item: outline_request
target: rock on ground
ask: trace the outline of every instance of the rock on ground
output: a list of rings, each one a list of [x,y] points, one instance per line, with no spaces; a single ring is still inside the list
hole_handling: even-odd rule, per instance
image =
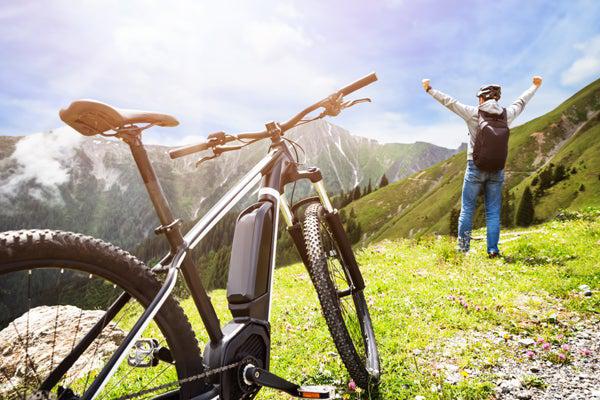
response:
[[[566,363],[555,363],[543,358],[539,349],[534,357],[520,362],[516,360],[508,360],[496,369],[494,373],[502,378],[498,380],[496,390],[496,399],[511,400],[517,399],[524,400],[584,400],[600,400],[600,320],[589,320],[584,323],[580,323],[573,327],[573,334],[566,340],[570,355],[570,361]]]
[[[25,384],[36,382],[45,378],[53,366],[57,365],[104,314],[103,310],[82,310],[72,305],[61,305],[59,306],[42,306],[34,308],[15,320],[0,332],[0,397]],[[123,331],[112,322],[106,327],[101,335],[78,360],[69,371],[66,377],[67,381],[83,376],[89,371],[103,366],[102,360],[111,355],[125,336]]]

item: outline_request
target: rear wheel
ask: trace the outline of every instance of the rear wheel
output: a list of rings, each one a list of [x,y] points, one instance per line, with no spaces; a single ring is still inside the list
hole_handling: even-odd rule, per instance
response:
[[[340,250],[340,244],[336,241],[324,216],[324,210],[320,203],[310,204],[306,209],[303,227],[303,233],[309,260],[308,270],[317,292],[325,319],[337,349],[350,375],[357,385],[365,389],[379,381],[379,359],[371,320],[363,290],[357,290],[353,285],[348,265],[343,260]]]
[[[50,389],[51,396],[66,399],[75,398],[83,393],[159,290],[161,284],[143,263],[125,251],[100,240],[74,233],[44,230],[0,232],[0,371],[0,398],[28,399],[41,394],[40,387],[50,374],[73,349],[98,321],[106,319],[104,311],[122,295],[129,299],[96,339]],[[175,364],[163,362],[150,368],[131,367],[124,361],[97,398],[115,398],[201,373],[202,363],[196,339],[190,325],[181,308],[172,298],[168,298],[142,336],[157,341],[147,341],[169,350]],[[178,389],[185,399],[202,390],[204,383],[196,381],[168,390]]]

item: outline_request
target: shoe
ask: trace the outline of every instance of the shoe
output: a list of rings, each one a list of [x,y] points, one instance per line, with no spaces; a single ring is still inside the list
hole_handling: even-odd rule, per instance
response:
[[[489,258],[495,258],[500,257],[500,253],[498,252],[489,252],[488,255]]]

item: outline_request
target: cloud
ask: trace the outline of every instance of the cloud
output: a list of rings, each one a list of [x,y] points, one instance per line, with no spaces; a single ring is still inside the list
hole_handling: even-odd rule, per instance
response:
[[[326,64],[315,62],[314,50],[321,38],[303,28],[304,17],[289,0],[271,3],[225,2],[198,2],[187,0],[167,7],[161,2],[133,1],[126,6],[119,2],[92,2],[77,6],[61,2],[54,3],[52,32],[39,40],[38,25],[19,28],[20,36],[11,44],[40,54],[33,63],[26,63],[29,75],[47,77],[30,97],[37,99],[41,90],[53,98],[55,110],[76,98],[95,98],[125,108],[151,109],[176,115],[183,124],[173,132],[177,137],[199,133],[204,135],[218,129],[233,130],[259,129],[265,121],[285,117],[305,102],[318,100],[342,81],[339,77],[326,71]],[[42,123],[45,128],[56,126],[57,115],[38,115],[35,109],[21,109],[36,123]],[[42,17],[39,9],[26,19],[26,24],[39,24]],[[0,36],[12,28],[0,26]],[[30,48],[39,41],[40,50]],[[30,95],[20,92],[18,96],[22,98]],[[31,130],[26,126],[20,126],[21,130]],[[127,13],[130,8],[135,14]]]
[[[597,79],[600,75],[600,35],[598,35],[585,42],[579,43],[574,47],[583,54],[561,75],[561,82],[565,85],[571,85],[583,83],[590,79]]]
[[[29,196],[46,201],[60,201],[59,186],[69,181],[69,171],[66,162],[74,156],[75,150],[83,137],[69,127],[63,127],[50,132],[31,134],[17,142],[15,150],[8,161],[14,161],[16,165],[15,171],[4,180],[0,182],[0,199],[6,199],[16,194],[24,188]]]
[[[462,143],[468,141],[468,137],[466,124],[459,118],[455,118],[456,121],[450,120],[429,124],[423,122],[415,123],[409,121],[407,115],[401,113],[391,112],[382,112],[377,118],[356,120],[354,124],[355,128],[351,133],[355,135],[374,138],[380,142],[389,143],[411,143],[417,141],[423,141],[450,148],[456,148]]]

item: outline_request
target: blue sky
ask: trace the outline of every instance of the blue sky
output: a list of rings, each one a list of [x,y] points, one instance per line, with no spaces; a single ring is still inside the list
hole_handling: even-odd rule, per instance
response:
[[[398,0],[376,1],[156,1],[0,1],[0,134],[27,134],[61,127],[57,111],[76,98],[93,98],[126,108],[151,109],[176,115],[182,124],[176,128],[155,128],[145,136],[149,142],[175,145],[196,140],[217,129],[231,132],[260,129],[268,120],[284,120],[295,112],[370,71],[376,71],[380,80],[357,96],[372,96],[372,104],[360,105],[331,121],[357,134],[388,142],[412,142],[419,140],[454,147],[466,140],[466,129],[460,119],[447,111],[422,91],[419,83],[424,76],[431,79],[432,85],[468,103],[476,103],[475,92],[482,83],[491,82],[503,85],[503,101],[509,102],[529,86],[533,75],[542,74],[545,83],[516,123],[519,124],[546,112],[600,75],[600,1],[418,1]]]

